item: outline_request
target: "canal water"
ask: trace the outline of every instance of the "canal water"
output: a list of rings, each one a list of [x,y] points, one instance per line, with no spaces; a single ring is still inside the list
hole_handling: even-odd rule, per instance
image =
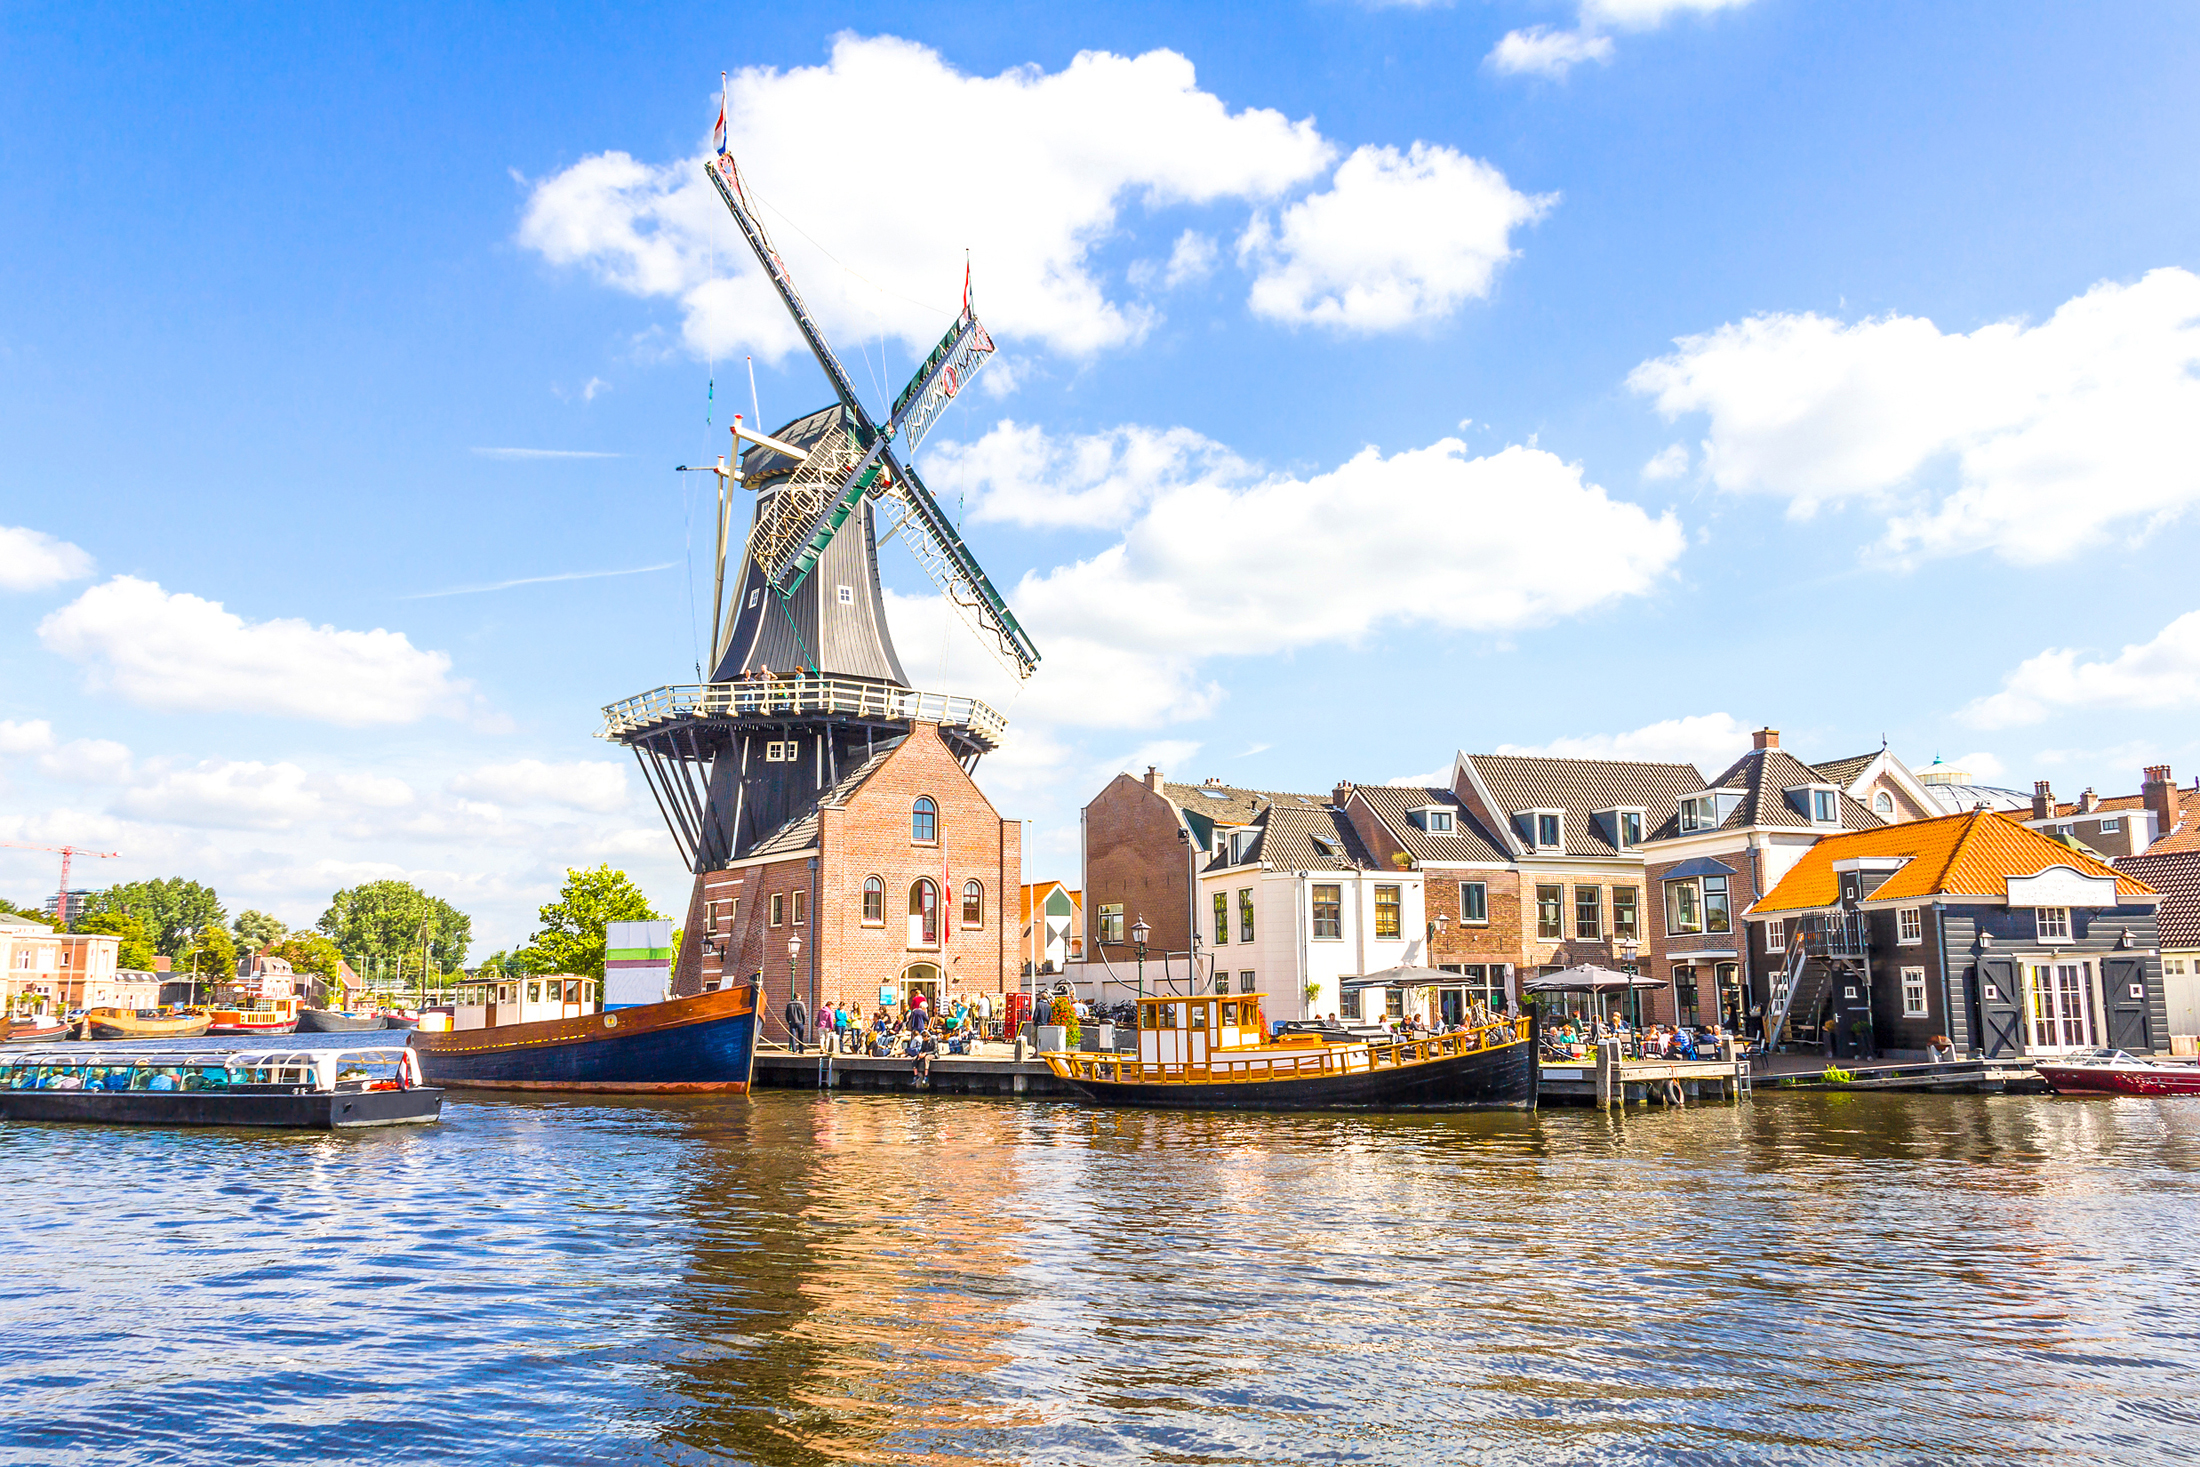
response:
[[[2200,1448],[2200,1103],[2105,1099],[1782,1095],[1676,1113],[1325,1117],[1118,1114],[1044,1104],[765,1092],[752,1100],[455,1100],[432,1129],[335,1136],[139,1131],[0,1124],[0,1460],[10,1464],[235,1462],[406,1463],[2189,1462]]]

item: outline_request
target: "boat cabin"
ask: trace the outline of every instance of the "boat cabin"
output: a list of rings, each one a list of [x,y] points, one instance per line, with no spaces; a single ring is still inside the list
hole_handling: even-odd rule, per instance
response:
[[[601,993],[596,980],[575,975],[556,974],[474,981],[459,985],[451,1012],[451,1029],[459,1031],[498,1027],[502,1025],[587,1016],[596,1012]]]
[[[1265,1033],[1258,994],[1238,997],[1210,996],[1147,998],[1139,1000],[1139,1059],[1145,1063],[1205,1063],[1210,1050],[1256,1047],[1264,1041]]]

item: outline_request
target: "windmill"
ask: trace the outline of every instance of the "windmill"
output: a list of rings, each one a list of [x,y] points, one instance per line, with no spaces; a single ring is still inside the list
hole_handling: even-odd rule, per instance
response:
[[[805,304],[751,203],[720,131],[720,151],[705,169],[823,371],[836,400],[767,434],[735,421],[729,454],[704,471],[717,477],[718,519],[708,683],[656,689],[606,708],[602,736],[629,746],[690,870],[700,872],[749,855],[804,819],[838,782],[919,721],[933,723],[967,770],[997,746],[1006,720],[980,700],[911,689],[888,632],[878,568],[878,545],[897,536],[985,643],[1020,680],[1034,672],[1040,653],[907,459],[995,349],[972,306],[967,265],[962,307],[880,424],[872,417]],[[728,553],[740,490],[755,492],[755,506],[737,568],[728,578]]]

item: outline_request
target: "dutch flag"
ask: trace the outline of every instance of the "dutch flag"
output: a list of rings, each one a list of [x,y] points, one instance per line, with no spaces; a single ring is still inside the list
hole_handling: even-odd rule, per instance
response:
[[[715,125],[713,141],[716,153],[722,157],[728,153],[726,90],[726,74],[722,72],[721,108]]]

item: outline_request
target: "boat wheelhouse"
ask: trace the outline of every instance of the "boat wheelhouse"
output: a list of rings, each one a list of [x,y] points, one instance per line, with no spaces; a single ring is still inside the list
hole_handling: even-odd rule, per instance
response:
[[[248,1006],[232,1008],[216,1007],[206,1011],[209,1023],[206,1033],[216,1036],[262,1035],[273,1036],[293,1033],[297,1026],[301,1001],[293,995],[273,998],[254,998]]]
[[[1140,998],[1136,1056],[1051,1052],[1041,1058],[1081,1096],[1101,1103],[1182,1108],[1297,1109],[1332,1108],[1415,1109],[1534,1108],[1539,1084],[1531,1018],[1522,1016],[1414,1039],[1372,1038],[1341,1027],[1288,1026],[1271,1038],[1264,1029],[1258,996],[1207,995]]]
[[[76,1043],[61,1047],[12,1049],[0,1055],[0,1120],[340,1129],[429,1122],[440,1116],[442,1090],[427,1086],[418,1058],[401,1045],[314,1050],[231,1051],[175,1048],[161,1045]]]
[[[493,1028],[511,1024],[586,1017],[597,1012],[601,989],[595,979],[569,974],[552,974],[523,977],[509,976],[496,981],[474,981],[458,985],[451,1008],[450,1027],[453,1031]]]

